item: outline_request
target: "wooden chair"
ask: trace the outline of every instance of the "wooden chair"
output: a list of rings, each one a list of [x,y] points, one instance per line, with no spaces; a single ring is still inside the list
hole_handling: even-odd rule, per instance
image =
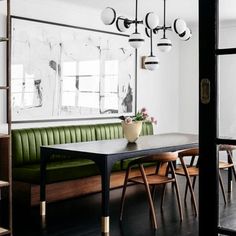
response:
[[[179,213],[181,221],[183,220],[182,208],[180,198],[178,185],[173,164],[173,162],[177,160],[179,154],[175,153],[166,152],[151,156],[143,157],[130,162],[126,171],[123,189],[122,193],[120,213],[120,221],[122,221],[126,190],[128,182],[139,184],[143,184],[145,187],[147,195],[153,226],[157,230],[157,224],[154,206],[153,203],[155,192],[155,186],[159,185],[163,185],[163,188],[161,202],[161,207],[163,210],[163,205],[165,189],[167,183],[173,183],[175,187],[178,205]],[[156,168],[155,173],[147,175],[144,168],[143,163],[156,163]],[[141,172],[141,176],[130,178],[129,177],[131,170],[133,166],[138,166]],[[167,167],[166,168],[163,175],[163,166]],[[152,191],[152,195],[150,190],[150,186],[153,186]]]
[[[196,184],[196,179],[199,174],[198,163],[199,149],[197,148],[192,148],[190,149],[184,150],[179,152],[178,154],[181,164],[182,167],[176,169],[175,173],[178,175],[185,176],[186,178],[186,183],[184,200],[186,203],[187,194],[189,188],[191,196],[191,197],[193,204],[196,217],[198,213],[198,211],[194,192],[195,182]],[[228,168],[229,171],[233,171],[235,179],[236,181],[236,173],[232,157],[232,147],[224,145],[225,146],[220,147],[218,151],[226,151],[228,155],[228,162],[223,161],[219,161],[219,181],[223,196],[224,201],[225,205],[227,203],[226,198],[223,182],[220,170]],[[190,164],[186,166],[185,161],[184,162],[185,157],[191,157]],[[197,160],[195,160],[196,158],[197,156]],[[191,178],[193,179],[191,182]]]
[[[228,192],[231,192],[232,190],[232,173],[234,176],[235,182],[236,180],[236,170],[233,161],[233,150],[235,150],[236,148],[236,146],[230,145],[219,145],[219,151],[225,151],[227,155],[227,161],[219,161],[219,168],[222,169],[228,168]]]

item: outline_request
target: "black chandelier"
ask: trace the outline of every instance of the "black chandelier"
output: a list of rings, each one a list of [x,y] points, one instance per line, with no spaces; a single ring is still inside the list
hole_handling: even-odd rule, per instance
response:
[[[116,24],[116,28],[121,32],[124,32],[128,30],[133,23],[135,27],[135,32],[131,34],[129,38],[129,42],[132,47],[136,49],[142,46],[145,40],[141,33],[138,32],[138,25],[142,23],[145,27],[146,36],[150,37],[150,55],[146,58],[144,63],[146,68],[150,70],[154,70],[159,66],[159,61],[157,57],[153,53],[153,35],[157,35],[160,32],[162,32],[162,37],[158,40],[157,47],[163,52],[168,52],[171,50],[172,46],[171,40],[166,37],[166,31],[172,31],[177,34],[180,39],[186,41],[190,39],[192,35],[191,30],[187,26],[184,20],[178,18],[174,20],[171,26],[166,26],[166,0],[164,0],[164,8],[163,25],[159,25],[159,16],[152,12],[148,12],[145,16],[143,20],[138,20],[138,0],[136,0],[135,11],[135,19],[133,20],[127,18],[123,16],[117,16],[116,12],[112,7],[108,7],[103,10],[101,14],[101,19],[105,25],[111,25],[114,23]]]

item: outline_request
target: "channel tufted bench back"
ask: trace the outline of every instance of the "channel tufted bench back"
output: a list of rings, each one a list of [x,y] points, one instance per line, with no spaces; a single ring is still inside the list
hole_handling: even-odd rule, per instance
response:
[[[40,155],[40,146],[78,142],[94,141],[98,140],[111,139],[123,138],[123,134],[122,127],[120,123],[109,123],[107,124],[84,125],[72,126],[46,127],[44,128],[36,128],[18,129],[12,130],[12,155],[13,167],[15,167],[30,164],[39,163]],[[143,123],[143,127],[141,135],[149,135],[153,134],[153,127],[151,123]]]

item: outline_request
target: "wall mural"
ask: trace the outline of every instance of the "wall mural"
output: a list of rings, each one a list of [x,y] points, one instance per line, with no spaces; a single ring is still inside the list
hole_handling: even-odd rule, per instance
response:
[[[135,111],[135,94],[136,90],[135,77],[135,50],[129,46],[127,36],[123,35],[76,27],[16,17],[12,17],[12,74],[11,78],[12,88],[12,103],[13,121],[53,120],[87,118],[117,117],[121,115],[133,115]]]

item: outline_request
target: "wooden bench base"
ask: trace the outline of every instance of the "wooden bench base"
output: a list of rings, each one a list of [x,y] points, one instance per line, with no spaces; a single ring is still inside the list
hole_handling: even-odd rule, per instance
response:
[[[98,176],[93,176],[79,179],[49,184],[46,186],[46,190],[47,202],[53,202],[86,195],[88,194],[100,192],[101,190],[101,175],[96,175]],[[34,206],[39,204],[40,196],[40,190],[39,185],[16,181],[13,181],[13,200],[15,203],[26,204],[29,206]],[[111,189],[122,187],[124,182],[125,171],[121,171],[112,173],[111,178]],[[138,169],[134,169],[131,173],[130,177],[134,177],[140,175],[140,171]],[[155,172],[155,167],[147,167],[146,170],[147,174]]]

